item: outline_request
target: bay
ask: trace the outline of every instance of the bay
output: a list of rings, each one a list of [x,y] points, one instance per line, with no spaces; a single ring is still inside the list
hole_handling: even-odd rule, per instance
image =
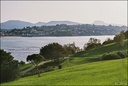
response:
[[[1,49],[5,50],[6,51],[11,53],[11,54],[14,58],[15,59],[20,61],[22,60],[26,62],[26,59],[28,55],[34,54],[38,54],[40,51],[41,47],[42,47],[50,43],[56,42],[62,45],[71,43],[75,42],[76,46],[81,47],[79,48],[83,48],[84,44],[87,43],[90,38],[96,38],[101,40],[101,44],[102,43],[108,38],[109,38],[113,39],[114,37],[114,35],[111,35],[107,36],[77,36],[61,37],[1,37]]]

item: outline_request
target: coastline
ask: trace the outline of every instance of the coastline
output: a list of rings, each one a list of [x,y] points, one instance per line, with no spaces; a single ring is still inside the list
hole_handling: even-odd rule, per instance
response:
[[[3,37],[22,37],[20,36],[0,36],[0,38]]]
[[[0,36],[0,38],[5,37],[84,37],[82,36]],[[89,37],[94,36],[116,36],[114,35],[83,35],[86,36],[91,36]]]

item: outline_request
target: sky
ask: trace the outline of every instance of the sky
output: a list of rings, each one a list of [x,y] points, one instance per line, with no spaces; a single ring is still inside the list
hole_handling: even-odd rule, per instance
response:
[[[111,23],[118,24],[127,25],[127,1],[1,1],[1,22],[4,22],[10,20],[18,20],[25,21],[33,23],[41,22],[58,21],[62,21],[66,20],[76,22],[87,24],[91,24],[96,20],[104,21],[105,22],[111,24]]]

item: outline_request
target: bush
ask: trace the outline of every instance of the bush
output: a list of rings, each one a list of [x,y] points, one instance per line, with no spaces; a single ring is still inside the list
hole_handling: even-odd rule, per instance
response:
[[[126,57],[125,53],[121,52],[117,52],[117,56],[118,55],[122,58],[126,58]]]
[[[61,69],[62,69],[62,65],[59,65],[58,68]]]
[[[24,61],[20,61],[19,64],[20,65],[25,65],[25,62]]]
[[[128,49],[126,52],[126,57],[128,57]]]
[[[120,59],[121,57],[116,54],[104,54],[101,59],[104,60],[109,60],[116,59]]]
[[[36,70],[36,68],[28,72],[21,75],[21,77],[25,77],[34,75],[38,74]],[[40,68],[42,67],[39,67],[40,71],[40,73],[43,73],[55,70],[54,67],[47,66],[49,67],[42,69]]]
[[[19,76],[19,70],[18,63],[20,63],[16,60],[13,60],[14,57],[10,55],[12,54],[0,49],[0,83],[11,81],[12,81],[18,78]]]
[[[102,43],[94,44],[95,43],[90,44],[88,42],[86,50],[89,50],[95,48],[102,45],[100,44]]]
[[[114,42],[114,40],[109,40],[111,41],[105,41],[104,40],[103,45],[109,44]]]

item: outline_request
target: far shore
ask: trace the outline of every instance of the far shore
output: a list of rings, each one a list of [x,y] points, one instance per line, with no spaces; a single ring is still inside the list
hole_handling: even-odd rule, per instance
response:
[[[0,38],[5,37],[83,37],[81,36],[0,36]],[[88,36],[116,36],[114,35],[85,35]]]
[[[0,38],[3,37],[22,37],[20,36],[0,36]]]

